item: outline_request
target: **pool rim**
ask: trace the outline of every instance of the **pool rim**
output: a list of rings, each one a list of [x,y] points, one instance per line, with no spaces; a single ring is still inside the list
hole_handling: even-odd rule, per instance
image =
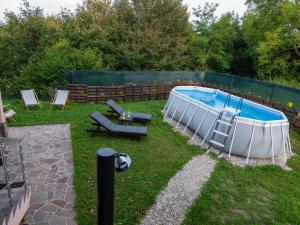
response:
[[[289,125],[288,119],[287,118],[283,112],[273,108],[261,104],[244,98],[243,101],[248,102],[246,103],[252,104],[258,107],[264,108],[272,112],[277,113],[281,115],[283,119],[279,120],[270,120],[268,121],[264,120],[260,120],[249,118],[238,116],[235,117],[235,120],[249,124],[254,124],[252,123],[256,122],[256,126],[270,126],[272,123],[272,126],[280,125]],[[222,91],[218,89],[204,87],[190,86],[176,86],[171,90],[170,95],[172,94],[176,96],[185,98],[187,101],[191,102],[196,105],[196,104],[200,104],[203,107],[207,108],[208,110],[218,116],[221,111],[209,105],[197,100],[177,91],[178,90],[197,90],[216,91],[226,95],[229,95],[229,93]],[[230,94],[233,98],[239,99],[242,98],[235,95],[231,94]]]

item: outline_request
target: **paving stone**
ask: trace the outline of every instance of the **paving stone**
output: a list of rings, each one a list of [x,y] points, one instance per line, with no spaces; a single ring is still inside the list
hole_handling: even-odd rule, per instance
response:
[[[48,222],[38,222],[40,223],[36,223],[36,225],[50,225],[50,223]]]
[[[68,177],[62,177],[64,178],[59,178],[57,181],[57,183],[66,183],[68,179]]]
[[[71,219],[71,217],[69,220],[69,218],[65,221],[67,221],[67,225],[76,225],[76,223],[75,219]]]
[[[59,208],[56,213],[56,215],[57,215],[61,217],[68,218],[72,218],[73,216],[73,210],[71,209],[63,209]]]
[[[45,193],[43,192],[33,192],[32,195],[31,200],[31,204],[42,204],[46,201],[47,197]]]
[[[65,218],[59,217],[55,215],[51,218],[50,225],[67,225],[67,223]]]
[[[39,204],[33,204],[31,200],[31,203],[29,209],[30,210],[36,210],[42,207],[43,205],[43,203]]]
[[[32,194],[31,204],[27,214],[24,219],[23,224],[34,225],[76,225],[76,212],[74,206],[75,193],[73,183],[73,163],[70,133],[70,127],[67,123],[60,125],[32,126],[23,127],[9,128],[9,133],[10,137],[21,137],[26,136],[22,142],[24,157],[25,168],[27,176],[27,185],[31,188]],[[21,176],[20,172],[13,174],[16,179]],[[16,163],[16,159],[11,159],[10,164]],[[17,147],[15,146],[8,146],[13,150]]]
[[[64,208],[66,205],[67,204],[66,201],[62,200],[52,200],[52,203],[61,208]]]
[[[37,212],[35,213],[33,219],[35,223],[43,222],[45,217],[47,216],[47,214],[43,212],[39,211],[35,211]]]
[[[43,206],[40,210],[40,211],[49,213],[56,212],[57,208],[56,206],[50,203],[51,204],[47,204]]]
[[[52,164],[60,160],[58,159],[41,159],[41,161],[40,159],[41,163]]]

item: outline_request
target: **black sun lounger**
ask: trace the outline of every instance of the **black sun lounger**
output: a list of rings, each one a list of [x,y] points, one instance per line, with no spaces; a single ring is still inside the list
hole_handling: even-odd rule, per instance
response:
[[[114,101],[113,100],[109,100],[105,103],[110,107],[111,110],[107,111],[112,114],[115,113],[119,115],[117,116],[121,116],[124,113],[126,113],[124,109]],[[133,121],[145,123],[152,120],[152,115],[151,114],[137,113],[133,112],[129,114],[132,117]]]
[[[142,136],[147,136],[147,127],[130,126],[118,125],[115,124],[111,122],[108,118],[104,116],[99,112],[96,111],[89,116],[96,122],[92,124],[96,126],[96,128],[91,128],[87,129],[87,132],[91,132],[92,136],[96,133],[102,132],[106,132],[111,135],[121,135],[133,137],[138,139],[139,141]],[[101,127],[105,129],[101,131]]]

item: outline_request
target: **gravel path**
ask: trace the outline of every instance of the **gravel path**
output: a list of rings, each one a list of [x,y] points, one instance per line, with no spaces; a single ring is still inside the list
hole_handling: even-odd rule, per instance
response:
[[[191,206],[194,201],[200,194],[202,189],[205,184],[209,179],[215,167],[216,161],[209,157],[209,156],[205,154],[200,156],[195,157],[191,160],[173,177],[172,177],[167,186],[157,197],[155,204],[153,205],[142,220],[140,225],[180,225],[183,221],[187,209]]]

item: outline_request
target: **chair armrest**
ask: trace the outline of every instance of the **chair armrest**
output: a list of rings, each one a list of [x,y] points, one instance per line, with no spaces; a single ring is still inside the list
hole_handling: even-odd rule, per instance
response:
[[[5,105],[3,105],[3,108],[5,108],[11,105],[9,104]]]

